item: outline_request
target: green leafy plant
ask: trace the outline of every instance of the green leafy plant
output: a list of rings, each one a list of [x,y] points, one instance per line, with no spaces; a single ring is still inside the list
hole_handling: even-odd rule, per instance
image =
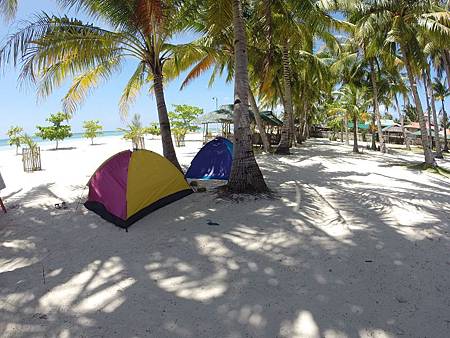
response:
[[[84,133],[84,137],[90,139],[91,139],[91,145],[95,144],[94,143],[94,139],[102,134],[103,127],[100,125],[100,121],[98,120],[89,120],[83,122],[83,127],[85,131]]]
[[[186,105],[173,105],[175,110],[168,113],[169,119],[170,120],[172,133],[174,134],[176,146],[180,146],[184,145],[185,136],[189,132],[193,132],[199,129],[195,122],[198,117],[202,112],[202,109],[194,106]]]
[[[417,122],[418,118],[417,112],[416,108],[412,105],[409,104],[404,107],[405,119],[408,122]]]
[[[9,130],[7,131],[7,135],[9,139],[8,143],[11,146],[15,145],[16,147],[16,155],[18,155],[18,150],[21,145],[23,142],[22,137],[23,139],[23,128],[18,126],[11,126]]]
[[[37,144],[30,135],[24,134],[21,139],[22,143],[27,146],[25,147],[23,154],[24,167],[25,171],[32,171],[41,170],[41,165],[40,152]],[[29,151],[25,151],[26,148]]]
[[[30,151],[35,151],[37,148],[37,143],[33,140],[31,136],[25,133],[21,138],[22,143],[26,145],[28,149],[32,150]]]
[[[153,123],[152,122],[148,128],[148,134],[156,136],[158,136],[162,133],[161,132],[159,124],[160,123],[154,122]]]
[[[56,149],[58,149],[59,140],[60,141],[72,136],[71,127],[68,125],[63,124],[64,121],[68,121],[70,119],[70,115],[62,112],[58,112],[58,113],[50,115],[50,116],[46,121],[50,122],[53,126],[37,126],[39,131],[35,134],[45,140],[56,141]]]
[[[140,149],[144,148],[143,139],[144,135],[149,134],[149,128],[144,127],[142,123],[140,114],[134,114],[132,119],[130,123],[128,123],[127,128],[118,128],[118,130],[124,132],[123,138],[127,140],[131,140],[135,148]]]

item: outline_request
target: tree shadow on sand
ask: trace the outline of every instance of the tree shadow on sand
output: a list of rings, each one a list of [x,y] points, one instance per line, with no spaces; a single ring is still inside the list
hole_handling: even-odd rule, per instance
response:
[[[333,171],[333,150],[324,150],[317,161],[302,161],[302,166],[292,165],[279,156],[263,162],[262,168],[272,187],[278,187],[279,199],[260,199],[236,203],[218,198],[212,193],[193,194],[153,213],[132,226],[128,234],[83,209],[54,213],[34,205],[15,210],[11,216],[19,220],[17,225],[1,226],[0,335],[29,336],[83,336],[220,337],[285,337],[426,336],[444,336],[449,332],[450,276],[448,253],[450,246],[449,226],[450,194],[449,189],[436,190],[434,185],[404,179],[390,178],[391,186],[365,182],[374,174],[351,171]],[[25,201],[51,193],[51,188],[41,186],[21,197]],[[308,150],[300,149],[290,159],[297,161],[308,155]],[[351,155],[340,154],[343,160],[351,162]],[[213,220],[218,226],[208,226],[208,220]],[[407,218],[413,214],[421,217]]]

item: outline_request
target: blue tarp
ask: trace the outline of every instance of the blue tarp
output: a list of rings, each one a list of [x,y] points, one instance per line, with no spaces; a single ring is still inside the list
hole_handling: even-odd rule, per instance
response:
[[[227,138],[218,137],[203,146],[191,162],[191,165],[186,174],[185,177],[191,179],[211,179],[228,180],[230,175],[232,162],[233,144]]]

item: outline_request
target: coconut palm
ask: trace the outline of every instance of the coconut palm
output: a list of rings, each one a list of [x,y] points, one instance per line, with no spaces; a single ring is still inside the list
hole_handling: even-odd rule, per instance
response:
[[[385,45],[394,50],[396,46],[401,52],[402,56],[402,60],[406,69],[421,128],[422,142],[426,165],[436,165],[435,161],[429,145],[421,100],[417,88],[417,84],[416,77],[418,73],[417,69],[422,68],[424,57],[418,39],[419,32],[424,29],[427,30],[431,38],[441,40],[450,38],[450,31],[448,25],[450,17],[450,13],[446,11],[426,0],[419,0],[415,1],[405,0],[386,0],[379,2],[364,3],[358,6],[358,11],[365,22],[363,32],[365,36],[375,36],[379,31],[386,32],[384,39]]]
[[[231,81],[234,77],[235,84],[233,109],[234,115],[234,136],[233,159],[229,182],[226,187],[229,193],[267,192],[268,188],[254,156],[252,145],[248,99],[249,92],[247,39],[246,34],[246,27],[242,12],[242,5],[240,0],[227,1],[223,0],[217,1],[197,1],[193,0],[190,4],[191,11],[187,15],[188,21],[193,23],[193,28],[204,35],[197,43],[190,46],[201,52],[193,57],[186,58],[186,63],[194,66],[181,86],[183,87],[210,67],[214,68],[210,82],[214,81],[215,75],[223,73],[224,69],[228,69],[227,80]]]
[[[348,0],[336,0],[334,9],[340,10],[346,13],[348,19],[354,26],[352,33],[347,39],[347,49],[348,57],[352,58],[356,56],[363,60],[362,66],[366,67],[369,75],[370,87],[372,91],[372,105],[373,109],[372,120],[372,150],[376,150],[376,140],[375,129],[377,130],[380,147],[380,152],[386,152],[386,146],[382,129],[381,121],[380,104],[380,97],[379,89],[381,78],[379,66],[382,57],[386,55],[382,48],[383,42],[383,30],[372,30],[368,33],[366,27],[367,23],[367,19],[362,10],[366,7],[358,1]]]
[[[435,99],[441,101],[442,110],[443,116],[444,138],[444,146],[443,151],[445,152],[449,152],[447,136],[448,121],[447,114],[445,108],[445,99],[450,96],[450,91],[439,79],[435,78],[433,84],[434,95]]]
[[[247,41],[244,19],[242,13],[242,5],[240,0],[232,0],[232,20],[234,35],[235,73],[234,110],[234,136],[233,161],[228,186],[228,190],[235,193],[252,192],[267,192],[268,190],[263,177],[253,153],[248,108],[248,95],[249,91]]]
[[[335,92],[336,98],[335,103],[330,107],[329,112],[333,112],[343,114],[352,120],[353,126],[353,152],[357,153],[359,152],[358,145],[358,122],[362,120],[366,120],[368,116],[367,113],[367,109],[370,104],[370,100],[368,96],[367,88],[360,84],[350,83],[343,86],[339,91]]]
[[[402,110],[398,96],[401,95],[404,99],[404,104],[407,104],[408,98],[407,100],[409,89],[406,83],[406,78],[402,75],[398,66],[394,63],[383,63],[381,71],[382,74],[381,79],[380,94],[383,104],[387,107],[391,106],[395,108],[399,117],[405,144],[407,150],[410,150],[410,145],[406,129],[404,127],[406,116]]]
[[[137,65],[123,92],[120,102],[120,109],[125,115],[129,105],[146,85],[153,91],[156,99],[164,156],[181,170],[173,145],[164,94],[163,81],[168,80],[175,76],[177,67],[183,67],[177,60],[177,47],[167,42],[174,34],[181,30],[183,25],[181,9],[177,1],[166,1],[163,6],[160,1],[142,0],[119,1],[107,0],[60,0],[63,6],[69,8],[73,6],[85,11],[93,17],[107,23],[111,29],[85,23],[79,20],[40,14],[16,33],[11,36],[1,50],[0,64],[4,65],[10,62],[22,64],[21,79],[31,79],[38,87],[38,96],[47,97],[68,78],[74,79],[62,102],[65,111],[72,114],[99,83],[109,79],[130,59],[137,61]]]
[[[430,65],[426,62],[425,69],[425,76],[424,81],[426,84],[427,98],[429,98],[430,104],[431,113],[433,118],[435,143],[436,155],[437,158],[443,158],[440,140],[439,133],[439,126],[436,109],[435,98],[433,94],[433,90],[432,86],[433,84],[431,78]],[[427,114],[430,122],[430,110]],[[429,122],[430,132],[431,133],[431,123]]]
[[[295,74],[293,74],[293,63],[299,59],[300,54],[294,55],[295,51],[299,51],[313,54],[314,38],[319,37],[327,44],[337,44],[336,37],[328,32],[333,29],[348,29],[348,25],[335,19],[328,14],[328,8],[325,3],[313,0],[297,1],[293,0],[287,1],[273,1],[272,9],[274,26],[273,29],[273,42],[280,51],[281,57],[283,86],[279,89],[283,91],[282,98],[284,109],[284,117],[280,143],[276,149],[276,153],[283,154],[287,154],[294,138],[293,132],[294,126],[294,121],[293,92],[295,91],[293,81]],[[301,88],[302,84],[297,83],[300,90],[297,94],[301,94]]]
[[[226,81],[229,82],[233,81],[235,67],[234,62],[235,58],[233,38],[234,34],[232,29],[228,28],[219,31],[215,29],[208,29],[208,24],[207,20],[199,20],[196,17],[197,23],[197,29],[210,34],[201,36],[200,38],[190,44],[190,46],[200,52],[193,58],[191,57],[189,61],[193,66],[181,85],[182,90],[193,80],[207,71],[212,69],[209,85],[211,86],[216,79],[217,75],[222,75],[226,69]],[[248,64],[250,81],[249,90],[249,105],[254,114],[256,124],[260,133],[265,152],[270,152],[270,144],[261,119],[255,95],[257,86],[259,81],[255,67],[255,59],[259,60],[264,51],[257,47],[256,34],[251,34],[253,40],[249,41],[249,54],[252,54]],[[247,30],[254,33],[253,19],[247,25]]]

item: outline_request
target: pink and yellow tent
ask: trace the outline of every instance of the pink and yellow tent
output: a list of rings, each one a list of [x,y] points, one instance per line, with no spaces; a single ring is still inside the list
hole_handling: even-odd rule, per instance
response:
[[[128,150],[114,155],[100,166],[88,182],[89,192],[88,199],[84,204],[86,208],[93,211],[106,220],[111,222],[118,226],[126,229],[132,224],[155,210],[193,193],[180,171],[168,160],[156,153],[146,150],[137,150],[132,152]]]

